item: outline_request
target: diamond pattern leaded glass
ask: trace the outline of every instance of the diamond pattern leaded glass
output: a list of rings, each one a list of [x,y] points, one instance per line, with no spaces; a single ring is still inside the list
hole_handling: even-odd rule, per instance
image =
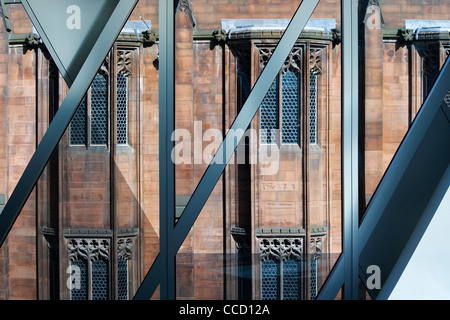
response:
[[[299,120],[299,85],[298,72],[288,71],[282,75],[282,111],[281,134],[282,143],[287,144],[294,144],[299,142],[298,128]]]
[[[317,83],[318,77],[313,70],[311,70],[310,77],[310,144],[316,144],[317,142],[317,96],[318,90]]]
[[[118,300],[128,300],[128,262],[126,259],[120,258],[118,261]]]
[[[95,145],[105,145],[107,142],[107,127],[108,93],[107,76],[100,73],[97,73],[91,85],[91,143]]]
[[[312,256],[311,261],[310,281],[310,290],[311,300],[315,300],[317,295],[317,258]]]
[[[79,288],[76,287],[74,281],[72,284],[73,286],[71,290],[71,300],[87,300],[88,298],[87,274],[87,260],[81,259],[78,259],[71,261],[71,265],[79,268],[79,275],[78,275],[74,273],[73,272],[71,276],[75,277],[79,276],[79,284],[80,284]]]
[[[117,77],[117,144],[119,145],[123,144],[127,144],[128,136],[127,132],[128,122],[128,77],[125,76],[124,73],[120,72]]]
[[[82,100],[70,123],[70,145],[86,145],[86,136],[87,114],[87,99],[86,94]]]
[[[279,80],[275,79],[268,91],[261,105],[260,122],[260,139],[261,143],[270,144],[276,142],[276,137],[275,130],[277,129],[278,119],[278,114],[277,91],[278,81]]]
[[[261,294],[262,300],[275,300],[279,299],[280,286],[279,285],[280,264],[275,261],[271,259],[268,259],[261,262],[261,284],[262,292]]]
[[[287,258],[283,263],[283,300],[300,300],[300,261],[292,258]]]
[[[108,293],[109,289],[108,282],[109,275],[108,268],[108,262],[102,259],[93,260],[91,266],[92,264],[92,273],[91,277],[92,281],[92,300],[108,300]]]

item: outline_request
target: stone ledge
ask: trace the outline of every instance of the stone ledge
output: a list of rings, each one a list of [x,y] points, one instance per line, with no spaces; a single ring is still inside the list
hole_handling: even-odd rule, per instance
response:
[[[278,227],[272,228],[256,228],[256,237],[295,237],[302,236],[302,237],[306,236],[306,232],[304,228],[300,228]],[[327,227],[323,226],[315,226],[310,228],[311,236],[322,236],[327,234]]]

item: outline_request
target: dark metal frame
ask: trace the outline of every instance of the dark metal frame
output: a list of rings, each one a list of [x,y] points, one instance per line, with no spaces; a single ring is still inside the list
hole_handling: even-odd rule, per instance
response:
[[[58,111],[52,121],[25,170],[17,184],[0,217],[0,246],[2,245],[38,180],[63,135],[66,130],[82,99],[89,87],[96,73],[132,12],[138,0],[122,0],[117,3],[112,14],[79,71],[73,83],[66,76],[65,79],[70,88]],[[44,30],[39,30],[40,26],[36,17],[32,12],[27,0],[21,0],[24,7],[29,15],[31,20],[40,34],[45,34]],[[44,36],[43,40],[47,47],[51,47],[47,40]]]
[[[366,280],[365,270],[370,265],[378,265],[382,272],[382,290],[368,290],[373,298],[388,298],[431,219],[434,213],[433,209],[448,182],[448,168],[450,161],[450,142],[447,138],[450,130],[448,111],[442,102],[447,91],[450,77],[450,68],[448,59],[441,71],[439,77],[397,152],[366,210],[363,221],[359,225],[358,191],[358,0],[342,0],[342,71],[342,125],[343,251],[319,293],[317,299],[334,299],[340,290],[344,287],[344,299],[358,299],[359,280]],[[175,256],[210,195],[242,137],[244,130],[238,130],[237,138],[226,136],[175,226],[175,194],[174,165],[170,159],[173,143],[170,138],[174,128],[174,1],[159,0],[160,31],[160,239],[160,252],[133,299],[150,299],[159,284],[161,299],[175,299]],[[2,245],[42,172],[70,122],[75,111],[97,71],[136,4],[137,0],[121,0],[72,84],[65,99],[0,216],[0,245]],[[260,76],[231,129],[245,129],[250,124],[271,84],[320,0],[303,0],[266,67]],[[412,190],[417,197],[412,197],[407,193]],[[397,222],[402,222],[402,229],[397,228]],[[23,0],[24,5],[27,10],[27,0]],[[35,17],[31,16],[32,21],[37,22]],[[427,158],[431,153],[432,159]]]

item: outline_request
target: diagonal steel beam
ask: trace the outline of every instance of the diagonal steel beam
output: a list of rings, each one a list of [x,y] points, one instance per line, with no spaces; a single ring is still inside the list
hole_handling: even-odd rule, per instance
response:
[[[167,249],[170,255],[174,257],[177,253],[192,227],[220,177],[236,149],[246,130],[250,124],[272,83],[286,59],[288,55],[315,9],[320,0],[303,0],[297,10],[284,33],[273,54],[257,81],[240,112],[231,126],[230,131],[236,133],[231,135],[228,133],[204,174],[175,227],[173,234],[172,241]],[[135,297],[137,299],[149,299],[148,291],[144,288],[148,285],[147,276],[141,285]],[[165,139],[171,140],[170,134]],[[153,272],[153,265],[149,272]],[[147,294],[141,293],[146,290]]]
[[[26,202],[41,174],[67,128],[83,97],[99,68],[134,8],[138,0],[120,0],[114,11],[80,70],[78,75],[72,84],[64,100],[23,173],[5,207],[0,217],[0,247],[2,246],[8,234]]]
[[[449,89],[450,77],[450,59],[447,59],[433,87],[385,173],[366,210],[358,232],[358,251],[359,275],[368,292],[373,299],[384,299],[388,298],[433,216],[433,207],[439,203],[435,198],[442,194],[442,185],[449,184],[447,173],[450,161],[450,143],[447,138],[450,132],[450,112],[446,106],[442,106],[442,102]],[[328,277],[317,299],[331,299],[338,285],[344,283],[345,274],[338,271],[343,268],[337,264],[334,268],[341,268]],[[382,282],[381,290],[367,288],[367,268],[370,264],[380,267]]]
[[[235,151],[246,129],[248,128],[272,83],[285,61],[288,55],[302,31],[317,5],[319,0],[304,0],[300,5],[275,50],[271,58],[259,78],[240,112],[231,126],[230,131],[236,133],[227,135],[219,148],[210,165],[209,165],[175,227],[173,254],[176,254],[201,211],[221,175]]]
[[[317,296],[316,300],[334,300],[344,284],[345,274],[345,258],[344,254],[341,254],[331,271],[327,279],[321,288]]]
[[[366,274],[367,268],[373,264],[380,268],[381,288],[368,289],[371,296],[384,299],[390,295],[431,220],[442,197],[446,190],[442,191],[441,184],[447,188],[450,182],[445,174],[448,169],[450,161],[450,126],[447,107],[442,107],[444,98],[449,89],[450,77],[450,60],[447,59],[428,97],[420,110],[391,163],[367,208],[364,219],[361,225],[358,239],[360,247],[359,252],[359,262],[362,275],[367,279],[370,274]]]

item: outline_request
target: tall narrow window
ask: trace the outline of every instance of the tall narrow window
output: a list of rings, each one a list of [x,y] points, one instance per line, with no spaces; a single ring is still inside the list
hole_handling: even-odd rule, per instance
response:
[[[100,258],[101,259],[96,259],[91,262],[92,268],[91,276],[92,290],[92,300],[108,300],[109,296],[109,265],[107,260]]]
[[[128,300],[128,290],[129,292],[128,283],[128,260],[127,260],[123,258],[119,258],[118,263],[118,284],[117,282],[118,288],[118,300]]]
[[[280,293],[279,277],[280,273],[280,263],[271,258],[268,259],[262,261],[261,266],[261,296],[262,300],[275,300],[279,299]]]
[[[86,145],[87,139],[87,96],[85,95],[82,100],[70,124],[70,145]]]
[[[301,261],[293,257],[290,257],[283,262],[283,300],[300,300],[300,289]]]
[[[118,239],[117,266],[117,296],[118,300],[129,300],[130,285],[129,281],[130,277],[130,265],[132,260],[133,252],[133,237],[122,237]]]
[[[106,145],[108,140],[108,94],[108,76],[102,71],[96,74],[90,87],[90,89],[83,99],[70,124],[70,135],[69,139],[70,145],[75,146]]]
[[[278,77],[273,82],[262,103],[261,108],[261,116],[260,135],[261,143],[270,144],[276,142],[276,131],[275,131],[278,127],[278,106],[277,97]]]
[[[88,269],[88,264],[86,259],[79,257],[79,258],[72,260],[70,263],[72,267],[72,272],[71,276],[74,280],[72,282],[71,293],[70,300],[88,300],[88,285],[87,281]]]
[[[260,240],[261,276],[261,300],[298,300],[302,298],[301,292],[302,284],[302,264],[303,240],[300,238],[269,238]]]
[[[264,144],[272,144],[277,143],[277,136],[280,136],[280,144],[298,144],[300,141],[300,108],[301,96],[300,92],[301,74],[301,62],[302,48],[294,48],[291,52],[282,69],[274,80],[265,97],[261,105],[260,114],[260,142]],[[265,48],[261,50],[260,63],[262,69],[273,51]]]
[[[92,83],[91,88],[91,113],[90,117],[91,127],[91,145],[106,145],[108,136],[108,85],[107,76],[101,73],[97,73]]]
[[[315,300],[317,296],[317,257],[313,256],[311,258],[310,283],[310,295],[312,300]]]
[[[117,53],[116,77],[112,77],[114,81],[111,81],[112,67],[107,59],[96,74],[86,95],[82,101],[70,124],[69,141],[71,146],[107,146],[110,142],[114,142],[118,145],[127,145],[129,142],[129,106],[130,78],[132,78],[133,65],[135,50],[118,50]],[[111,118],[114,118],[115,124],[109,122]],[[111,101],[114,101],[115,107],[111,107]],[[115,142],[109,138],[115,136]],[[114,135],[110,130],[115,130]]]
[[[70,300],[108,300],[110,297],[109,286],[110,272],[109,255],[110,239],[85,239],[71,239],[68,243],[70,265],[72,266],[72,273],[71,277],[75,279],[75,283],[70,289]]]
[[[310,130],[310,144],[317,144],[317,114],[318,108],[317,109],[318,88],[317,84],[318,80],[318,76],[313,69],[311,69],[310,74]]]
[[[277,143],[276,129],[280,131],[280,143],[285,145],[294,144],[300,145],[301,130],[301,114],[307,111],[301,108],[302,102],[302,82],[306,80],[306,76],[302,69],[302,55],[303,50],[299,47],[292,50],[287,60],[268,91],[260,107],[260,142],[264,144],[272,144]],[[321,64],[321,49],[313,48],[310,51],[309,84],[305,86],[305,90],[309,91],[309,144],[313,145],[318,143],[318,115],[319,105],[318,101],[319,83],[319,77],[322,73]],[[273,51],[269,48],[260,48],[260,69],[264,68]]]
[[[281,108],[282,114],[281,128],[282,144],[295,144],[299,142],[299,82],[298,73],[290,70],[282,75],[282,104]]]
[[[119,72],[117,76],[117,125],[117,145],[123,145],[127,144],[128,140],[128,78],[123,72]]]

